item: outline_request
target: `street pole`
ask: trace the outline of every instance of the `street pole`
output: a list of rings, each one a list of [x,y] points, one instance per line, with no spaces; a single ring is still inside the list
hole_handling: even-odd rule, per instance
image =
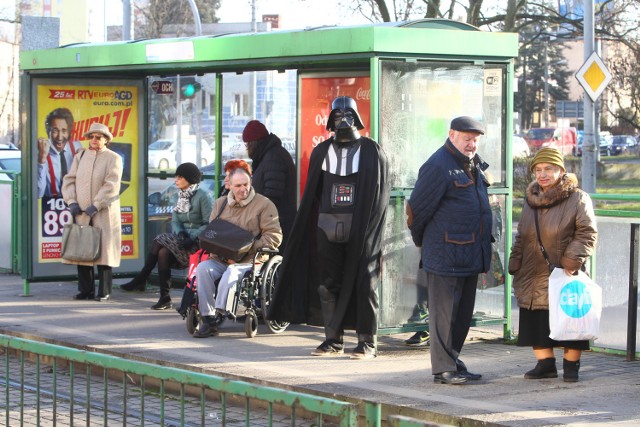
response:
[[[201,155],[202,151],[201,135],[202,119],[202,95],[201,91],[196,91],[195,99],[190,102],[195,103],[194,109],[196,116],[196,127],[195,131],[196,135],[196,164],[198,167],[203,166],[201,161],[202,157]],[[202,36],[201,21],[198,9],[195,0],[189,0],[189,4],[191,8],[196,28],[196,36]],[[197,77],[195,77],[196,81]]]
[[[547,39],[544,46],[544,126],[541,127],[549,127],[549,71],[548,50],[548,45],[549,41]]]
[[[588,193],[595,193],[596,189],[596,150],[594,126],[595,122],[595,112],[594,103],[585,91],[583,96],[584,110],[584,123],[583,146],[582,169],[582,189]],[[587,61],[594,50],[594,10],[592,1],[583,2],[584,8],[584,60]]]

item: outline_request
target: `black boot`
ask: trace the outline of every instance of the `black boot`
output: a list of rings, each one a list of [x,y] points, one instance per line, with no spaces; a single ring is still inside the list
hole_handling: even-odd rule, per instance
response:
[[[321,308],[325,330],[325,341],[318,346],[311,354],[315,356],[334,356],[344,354],[343,335],[343,330],[337,330],[330,326],[336,310],[336,300],[334,295],[323,285],[319,285],[318,292],[320,296]]]
[[[566,382],[578,382],[579,378],[580,361],[569,361],[563,358],[563,380]]]
[[[545,359],[539,360],[535,368],[525,373],[524,378],[529,379],[557,378],[556,358],[547,358]]]
[[[99,282],[98,293],[96,296],[95,300],[104,302],[109,300],[112,290],[112,268],[109,266],[99,265],[98,268]]]
[[[376,357],[376,352],[375,335],[366,335],[358,334],[358,342],[357,346],[353,351],[350,358],[355,359],[363,359],[372,358]]]
[[[92,266],[77,265],[78,277],[78,289],[79,293],[72,298],[78,300],[93,299],[94,297],[95,287],[94,274],[94,270]]]
[[[167,270],[159,270],[160,290],[160,298],[158,302],[151,307],[151,309],[158,310],[164,310],[172,308],[170,293],[171,281],[171,270],[169,269]]]
[[[151,272],[157,263],[158,259],[158,256],[150,253],[141,271],[130,281],[120,286],[120,289],[127,291],[144,291],[146,286],[146,282]]]

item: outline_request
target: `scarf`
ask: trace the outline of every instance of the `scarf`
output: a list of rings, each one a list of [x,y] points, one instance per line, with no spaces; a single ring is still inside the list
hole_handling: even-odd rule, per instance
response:
[[[190,200],[191,198],[199,188],[199,184],[197,183],[191,185],[185,189],[179,191],[179,195],[178,200],[174,209],[175,212],[180,213],[186,213],[190,211],[191,207]]]

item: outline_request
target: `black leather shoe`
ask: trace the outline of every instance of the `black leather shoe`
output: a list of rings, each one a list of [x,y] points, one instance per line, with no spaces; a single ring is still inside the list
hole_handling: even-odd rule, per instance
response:
[[[83,300],[94,299],[94,295],[93,293],[89,293],[81,292],[72,297],[75,300]]]
[[[120,284],[120,289],[124,291],[130,292],[135,291],[143,292],[145,291],[146,283],[144,282],[138,283],[133,280],[125,284],[121,285]]]
[[[448,371],[438,374],[434,375],[434,383],[445,384],[457,385],[466,383],[469,379],[456,371]]]
[[[470,371],[458,371],[458,374],[465,377],[469,380],[480,380],[482,377],[482,375],[469,372]]]

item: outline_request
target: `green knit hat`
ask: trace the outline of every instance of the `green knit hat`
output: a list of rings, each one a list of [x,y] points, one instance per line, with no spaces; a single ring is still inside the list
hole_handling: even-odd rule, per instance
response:
[[[547,147],[539,150],[535,155],[531,162],[530,169],[533,172],[536,164],[543,163],[547,163],[559,166],[566,173],[566,169],[564,163],[562,154],[555,148]]]

